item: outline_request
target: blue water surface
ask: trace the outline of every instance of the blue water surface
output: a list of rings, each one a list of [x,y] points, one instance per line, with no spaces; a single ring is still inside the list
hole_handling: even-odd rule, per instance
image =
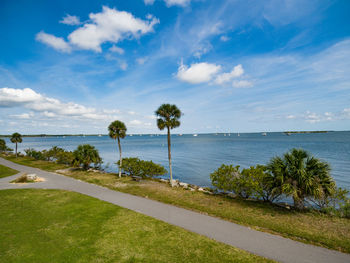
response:
[[[331,173],[339,186],[350,190],[350,132],[330,132],[326,133],[293,134],[288,136],[283,133],[267,133],[266,137],[259,133],[241,133],[239,137],[237,133],[225,134],[199,134],[195,136],[189,134],[181,136],[172,135],[172,158],[174,179],[202,186],[211,186],[209,175],[223,163],[239,165],[243,168],[258,164],[266,164],[273,157],[284,153],[293,147],[306,149],[319,158],[329,163],[332,169]],[[19,144],[19,151],[23,152],[27,148],[34,148],[38,150],[47,149],[57,146],[73,151],[79,144],[90,144],[95,146],[99,151],[107,171],[118,171],[115,163],[119,157],[117,145],[115,141],[106,136],[71,136],[61,137],[23,137],[23,143]],[[122,139],[122,149],[124,157],[135,157],[156,162],[168,167],[167,144],[166,135],[133,135]],[[13,148],[13,144],[6,138],[8,145]]]

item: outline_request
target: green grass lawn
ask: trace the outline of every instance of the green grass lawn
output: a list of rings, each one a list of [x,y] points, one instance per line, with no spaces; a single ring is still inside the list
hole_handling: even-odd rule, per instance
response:
[[[19,172],[15,170],[7,167],[5,166],[0,165],[0,178],[1,178],[13,175],[18,173]]]
[[[284,236],[299,241],[325,247],[344,252],[350,253],[350,219],[336,217],[316,212],[302,212],[290,210],[265,203],[232,198],[220,196],[213,196],[205,194],[201,192],[193,192],[185,190],[181,188],[172,188],[165,184],[149,180],[140,183],[132,181],[130,178],[119,178],[113,174],[104,174],[89,172],[81,172],[77,171],[66,174],[68,176],[123,192],[145,197],[199,212],[214,216],[237,223],[248,226],[254,229]],[[41,163],[37,167],[35,162],[42,162],[24,159],[11,159],[15,162],[23,164],[27,162],[32,166],[40,168]]]
[[[23,189],[19,190],[0,190],[0,262],[121,262],[245,262],[272,262],[265,259],[233,247],[214,241],[210,239],[123,208],[80,194],[66,191],[54,190]]]
[[[102,174],[90,172],[77,171],[65,174],[74,178],[93,183],[123,192],[156,200],[221,218],[237,223],[248,226],[254,229],[284,236],[299,241],[350,253],[350,219],[336,217],[316,212],[302,212],[283,208],[263,202],[251,201],[214,195],[214,196],[199,192],[195,192],[178,188],[172,188],[166,184],[150,180],[145,180],[142,182],[136,182],[127,177],[119,178],[115,175],[111,174]]]
[[[8,156],[2,155],[0,156],[8,160],[19,164],[37,168],[51,172],[56,170],[61,169],[67,168],[67,166],[62,164],[57,164],[53,162],[51,162],[40,160],[36,160],[32,158],[28,157],[17,157],[17,159],[14,155],[12,156]]]

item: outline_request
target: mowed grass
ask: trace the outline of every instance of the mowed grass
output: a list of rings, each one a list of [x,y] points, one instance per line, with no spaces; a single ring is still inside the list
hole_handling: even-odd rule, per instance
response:
[[[240,224],[248,226],[254,229],[281,235],[302,242],[317,245],[344,252],[350,253],[350,220],[345,218],[341,218],[328,215],[317,212],[301,212],[287,209],[261,202],[242,200],[242,199],[208,195],[201,192],[193,192],[179,188],[172,188],[165,184],[156,181],[146,180],[139,183],[133,181],[129,178],[119,178],[114,174],[107,174],[79,171],[65,173],[68,176],[123,192],[145,197],[217,217]],[[26,162],[26,156],[21,159],[11,159],[15,162],[22,164]],[[35,167],[37,161],[30,160],[31,165]]]
[[[35,160],[34,158],[26,157],[27,156],[21,157],[17,157],[17,159],[14,155],[8,156],[2,155],[0,156],[10,161],[14,162],[18,164],[24,165],[37,168],[48,171],[52,172],[60,169],[64,169],[68,167],[68,166],[61,164],[57,164],[53,162],[51,162],[40,160]]]
[[[56,190],[23,189],[19,190],[0,190],[0,262],[121,262],[273,262],[266,259],[215,241],[210,239],[123,208],[80,194],[66,191]]]
[[[18,173],[19,172],[15,170],[2,165],[0,165],[0,178],[3,178],[9,176],[14,175]]]
[[[166,184],[153,180],[145,180],[141,182],[136,182],[127,177],[119,178],[114,174],[102,174],[90,172],[77,171],[66,174],[68,176],[123,192],[156,200],[221,218],[237,223],[248,226],[254,229],[277,234],[299,241],[325,247],[344,252],[350,253],[350,220],[345,218],[341,218],[328,215],[317,212],[302,212],[290,210],[262,202],[254,201],[250,201],[222,196],[210,195],[201,192],[185,190],[181,188],[172,188]]]

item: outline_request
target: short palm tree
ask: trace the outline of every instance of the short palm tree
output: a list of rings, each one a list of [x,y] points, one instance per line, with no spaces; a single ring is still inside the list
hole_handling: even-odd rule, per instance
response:
[[[73,153],[74,158],[73,163],[74,164],[80,166],[82,165],[84,170],[86,170],[89,168],[91,163],[94,163],[95,167],[99,167],[101,165],[102,161],[102,160],[97,149],[93,146],[88,144],[83,144],[85,145],[79,145],[75,151]]]
[[[178,109],[176,105],[167,104],[163,104],[155,111],[155,115],[157,116],[157,125],[160,130],[167,128],[168,153],[169,164],[170,178],[170,182],[172,186],[173,184],[172,170],[171,157],[171,139],[170,130],[172,129],[180,126],[180,122],[179,120],[182,114],[180,110]]]
[[[279,182],[279,186],[281,189],[282,193],[292,197],[294,202],[294,206],[299,209],[303,209],[306,197],[319,198],[330,193],[335,189],[335,184],[330,175],[330,168],[328,164],[312,156],[304,150],[300,149],[292,149],[291,151],[284,154],[283,158],[279,157],[273,157],[267,166],[268,170],[272,173]]]
[[[119,177],[121,177],[122,161],[122,152],[121,147],[120,138],[125,138],[127,129],[124,123],[118,120],[114,120],[108,127],[109,133],[110,138],[114,139],[118,141],[118,145],[120,158],[119,173]]]
[[[10,140],[11,140],[11,142],[16,144],[15,153],[17,158],[17,145],[18,143],[22,143],[22,135],[16,132],[17,133],[13,133]]]

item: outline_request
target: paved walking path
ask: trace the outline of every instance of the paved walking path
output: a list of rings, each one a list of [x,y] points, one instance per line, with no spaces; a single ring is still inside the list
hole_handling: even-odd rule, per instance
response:
[[[16,164],[0,157],[0,164],[4,165],[17,170],[23,173],[34,173],[46,180],[45,182],[32,183],[19,185],[8,183],[20,175],[16,175],[0,179],[0,190],[5,189],[39,188],[48,189],[60,189],[73,191],[97,198],[128,209],[141,213],[188,230],[261,256],[283,262],[309,262],[326,263],[350,262],[350,255],[327,249],[294,241],[280,236],[253,230],[247,227],[202,214],[152,200],[123,193],[61,175],[44,171],[39,169]]]

